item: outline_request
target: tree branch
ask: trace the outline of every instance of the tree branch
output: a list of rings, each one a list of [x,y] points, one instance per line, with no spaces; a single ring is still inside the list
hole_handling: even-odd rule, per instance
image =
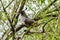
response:
[[[49,22],[54,19],[56,18],[53,18],[49,19],[42,27],[43,32],[42,30],[43,34],[45,32],[44,28],[47,24]]]
[[[11,21],[5,8],[4,7],[3,2],[2,4],[2,0],[1,1],[1,3],[4,11],[7,16],[7,18],[11,25]]]
[[[4,8],[6,9],[14,0],[13,0]]]
[[[39,19],[36,19],[36,17],[38,18],[38,15],[40,15],[42,12],[46,11],[52,5],[58,0],[55,0],[49,4],[46,8],[44,8],[44,10],[41,11],[41,12],[39,12],[39,14],[36,16],[36,14],[34,15],[35,16],[35,18],[34,18],[36,20],[42,19],[39,17]]]
[[[46,17],[52,17],[50,16],[54,17],[57,17],[59,15],[57,14],[48,14],[56,11],[57,11],[59,10],[54,10],[52,11],[47,12],[45,17],[44,18]],[[44,19],[41,17],[35,17],[33,20],[37,21],[41,19]],[[39,16],[39,15],[38,14],[38,16]]]
[[[18,16],[19,18],[20,13],[22,10],[25,4],[26,0],[23,0],[21,4],[21,7],[20,5],[18,11],[17,9],[17,14],[14,15],[13,19],[13,21],[15,17],[17,20],[17,22],[16,20],[14,27],[16,25],[18,21]]]
[[[5,8],[4,7],[3,2],[2,4],[2,0],[1,1],[1,3],[4,11],[7,16],[8,21],[9,21],[11,28],[11,30],[13,34],[13,38],[14,40],[15,31],[14,26],[13,26],[11,21],[8,15],[7,14],[9,13],[7,13]]]
[[[26,25],[20,25],[20,27],[16,28],[16,33],[18,31]]]
[[[54,4],[57,0],[55,0],[49,4],[46,8],[43,8],[45,9],[40,12],[40,13],[46,11],[50,6]]]

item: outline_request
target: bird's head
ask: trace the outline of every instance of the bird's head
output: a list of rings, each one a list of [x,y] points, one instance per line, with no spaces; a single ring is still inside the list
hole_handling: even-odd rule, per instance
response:
[[[24,10],[22,11],[21,12],[21,16],[25,16],[24,17],[28,18],[28,17],[25,12]]]

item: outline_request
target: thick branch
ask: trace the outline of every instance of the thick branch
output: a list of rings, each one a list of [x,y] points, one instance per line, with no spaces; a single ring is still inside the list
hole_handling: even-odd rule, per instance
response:
[[[18,31],[26,25],[20,25],[20,27],[16,28],[16,33]]]

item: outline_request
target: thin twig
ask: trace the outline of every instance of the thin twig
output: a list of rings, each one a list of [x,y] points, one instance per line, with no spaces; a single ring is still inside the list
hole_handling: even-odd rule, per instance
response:
[[[25,4],[26,0],[23,0],[21,4],[21,7],[20,5],[18,10],[17,11],[17,15],[16,13],[14,18],[13,16],[13,21],[15,17],[17,20],[17,22],[16,20],[14,27],[16,25],[18,21],[18,16],[19,18],[20,13],[22,10]]]
[[[2,1],[2,0],[1,1],[1,3],[4,11],[7,16],[7,18],[10,24],[13,35],[13,38],[14,40],[15,30],[9,17],[7,14],[9,14],[5,11],[7,10],[5,9],[3,4]]]
[[[54,4],[57,0],[55,0],[52,2],[45,8],[40,12],[40,11],[36,13],[38,13],[40,13],[36,16],[36,14],[34,15],[35,17],[34,19],[37,20],[36,17],[37,17],[38,18],[37,16],[41,14],[43,12],[47,10],[50,6]],[[41,18],[39,16],[39,19],[38,20]]]
[[[8,14],[5,8],[4,7],[3,2],[2,4],[2,0],[1,1],[1,3],[4,11],[7,16],[9,22],[11,23],[11,21],[9,17],[8,18]]]
[[[49,22],[54,19],[56,18],[52,18],[48,20],[42,27],[42,32],[44,33],[45,32],[44,28],[47,24]]]
[[[14,0],[13,0],[4,8],[6,9]]]
[[[56,17],[57,15],[56,14],[52,14],[52,15],[48,13],[51,13],[59,10],[52,10],[54,11],[50,11],[45,14],[47,14],[44,18],[45,18],[48,17],[53,16],[51,17]],[[43,19],[42,17],[38,17],[33,19],[33,20],[37,21],[41,19]]]

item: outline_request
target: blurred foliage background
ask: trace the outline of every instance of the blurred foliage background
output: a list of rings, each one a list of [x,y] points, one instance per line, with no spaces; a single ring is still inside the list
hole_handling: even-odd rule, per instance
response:
[[[60,0],[0,0],[0,40],[14,40],[13,36],[14,38],[15,36],[15,40],[60,40]],[[22,20],[22,18],[19,12],[22,10],[26,10],[25,11],[28,17],[34,20],[39,23],[41,24],[39,25],[37,25],[34,23],[30,26],[28,28],[24,26],[21,27],[23,28],[20,28],[19,27],[21,26],[22,22],[21,18]],[[16,15],[20,17],[16,18],[15,17],[17,16]],[[13,28],[11,30],[11,24]],[[15,30],[15,32],[12,31]],[[18,28],[19,28],[20,29],[16,29]],[[13,19],[13,23],[12,21]]]

